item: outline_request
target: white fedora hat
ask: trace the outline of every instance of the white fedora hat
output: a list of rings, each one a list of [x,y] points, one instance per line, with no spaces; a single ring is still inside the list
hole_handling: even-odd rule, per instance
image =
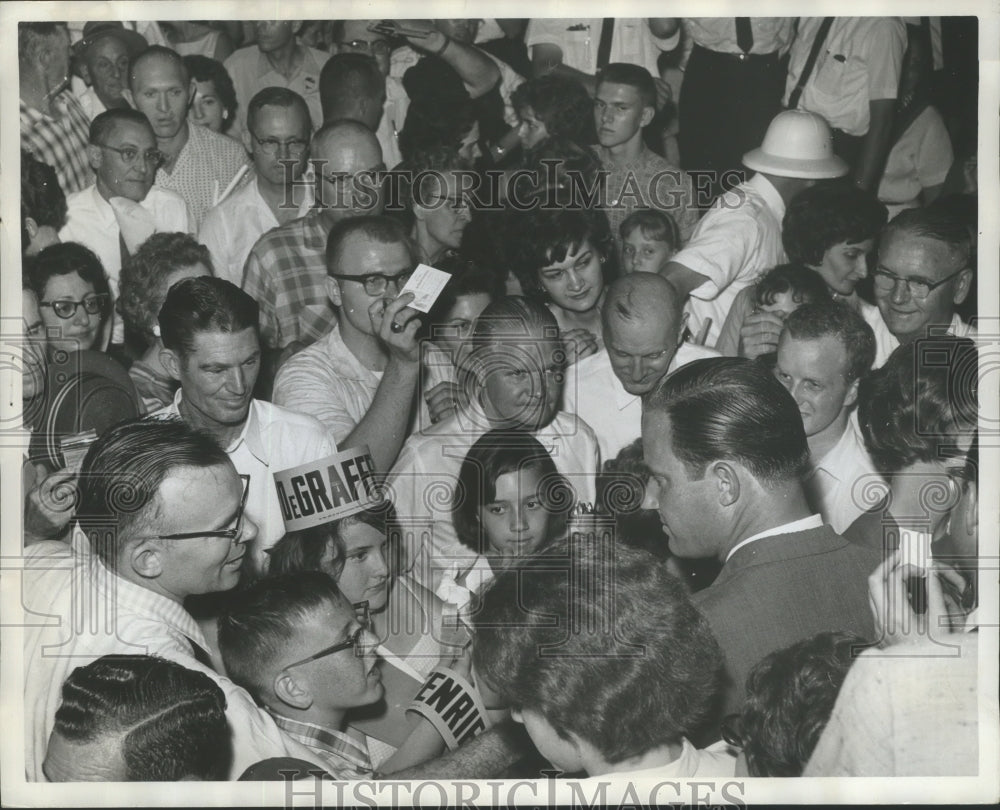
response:
[[[808,179],[820,179],[841,177],[848,172],[848,164],[834,154],[832,133],[826,121],[818,114],[797,110],[780,112],[770,123],[761,146],[743,155],[743,163],[747,168],[772,175]]]

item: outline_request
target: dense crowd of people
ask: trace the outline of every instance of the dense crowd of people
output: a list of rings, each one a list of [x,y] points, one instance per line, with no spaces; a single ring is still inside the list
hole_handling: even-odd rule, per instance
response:
[[[24,626],[24,757],[28,781],[278,780],[291,769],[336,780],[569,776],[663,777],[976,775],[980,727],[996,721],[978,712],[979,543],[976,130],[976,17],[24,22],[19,25],[24,460],[24,610],[55,620]]]

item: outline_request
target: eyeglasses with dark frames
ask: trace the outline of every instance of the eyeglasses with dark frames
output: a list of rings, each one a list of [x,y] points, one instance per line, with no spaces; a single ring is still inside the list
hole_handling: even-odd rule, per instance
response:
[[[962,273],[965,269],[964,267],[936,282],[933,282],[923,278],[907,278],[901,277],[878,266],[873,272],[873,281],[876,288],[886,292],[893,290],[898,282],[904,282],[912,298],[919,300],[926,299],[931,292]]]
[[[353,604],[359,626],[343,641],[327,647],[308,657],[287,665],[283,669],[285,670],[320,659],[353,647],[355,651],[355,655],[359,657],[363,656],[367,650],[363,642],[364,633],[369,629],[370,621],[369,602],[366,600],[361,602]]]
[[[41,307],[51,308],[58,318],[66,320],[73,318],[81,305],[87,314],[92,315],[103,313],[108,304],[109,294],[105,293],[98,293],[86,297],[80,301],[67,300],[41,301],[37,304]]]
[[[377,165],[377,166],[354,173],[342,172],[333,172],[327,173],[317,172],[323,179],[335,186],[345,184],[355,180],[357,178],[369,178],[376,184],[380,184],[384,179],[387,174],[385,162]],[[313,161],[317,167],[322,161]]]
[[[339,280],[355,282],[363,284],[365,293],[373,297],[383,295],[391,282],[396,284],[397,288],[401,288],[412,274],[415,269],[408,269],[393,275],[374,273],[357,276],[331,273],[330,276]]]
[[[199,531],[176,533],[156,536],[157,539],[166,540],[179,540],[209,537],[215,537],[233,540],[240,536],[243,526],[245,514],[245,509],[249,493],[250,475],[239,475],[244,485],[235,524],[232,529]]]
[[[287,149],[287,153],[292,157],[300,157],[306,152],[309,147],[309,140],[297,139],[293,139],[286,141],[281,141],[271,138],[262,139],[251,131],[251,134],[255,141],[264,153],[271,157],[275,156],[283,149]]]
[[[146,162],[158,167],[166,160],[166,155],[158,149],[151,149],[144,152],[134,147],[116,147],[106,144],[96,144],[102,148],[106,148],[119,154],[125,163],[133,165],[141,153]]]

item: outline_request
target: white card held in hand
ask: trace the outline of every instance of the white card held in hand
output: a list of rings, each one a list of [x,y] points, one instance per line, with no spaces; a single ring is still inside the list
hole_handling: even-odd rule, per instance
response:
[[[419,264],[399,293],[414,293],[415,299],[407,306],[424,313],[428,313],[451,277],[450,274],[424,264]]]

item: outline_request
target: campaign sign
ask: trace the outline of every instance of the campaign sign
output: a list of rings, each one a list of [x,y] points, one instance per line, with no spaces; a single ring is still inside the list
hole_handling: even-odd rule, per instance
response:
[[[346,450],[326,458],[274,473],[274,480],[287,532],[309,528],[341,518],[380,503],[381,497],[375,481],[373,460],[368,449],[366,445]]]

